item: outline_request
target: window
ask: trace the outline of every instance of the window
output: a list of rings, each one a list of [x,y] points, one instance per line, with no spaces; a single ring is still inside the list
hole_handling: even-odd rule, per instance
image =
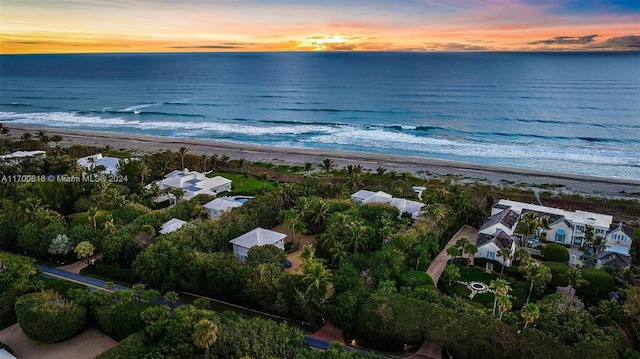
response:
[[[495,255],[496,253],[491,251],[487,251],[486,256],[486,258],[491,259],[495,259]]]
[[[564,243],[566,238],[566,236],[563,229],[558,229],[555,235],[555,241],[558,242]]]

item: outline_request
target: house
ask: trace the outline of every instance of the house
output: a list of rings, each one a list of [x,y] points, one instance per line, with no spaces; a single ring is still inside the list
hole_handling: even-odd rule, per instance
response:
[[[207,177],[205,174],[195,171],[189,171],[186,167],[183,171],[175,170],[166,175],[165,178],[156,182],[161,190],[172,188],[181,188],[185,190],[185,194],[183,198],[188,200],[200,194],[206,194],[215,196],[223,192],[231,190],[231,185],[232,181],[226,178],[219,176],[211,178]],[[147,189],[151,187],[151,185],[147,185]]]
[[[498,255],[499,251],[504,248],[509,248],[512,257],[516,249],[516,242],[511,236],[501,229],[498,229],[498,232],[491,234],[483,233],[479,233],[476,244],[479,251],[474,256],[474,258],[484,258],[497,261],[504,266],[510,266],[512,261]],[[486,268],[488,270],[493,270],[493,263],[487,261]]]
[[[247,259],[249,249],[255,246],[259,246],[272,244],[281,249],[284,250],[284,239],[286,238],[286,234],[281,233],[265,229],[258,227],[228,242],[233,245],[233,251],[236,256],[243,260]]]
[[[399,198],[395,198],[391,195],[381,191],[377,192],[374,192],[366,190],[359,190],[359,191],[351,195],[353,201],[358,204],[381,203],[385,203],[395,207],[400,211],[400,216],[404,213],[409,213],[414,220],[418,219],[421,210],[424,205],[423,203]]]
[[[188,223],[184,221],[176,218],[173,218],[161,225],[161,228],[159,232],[161,234],[167,234],[175,231],[181,228]]]
[[[607,266],[623,268],[628,268],[632,266],[631,256],[609,251],[603,251],[598,253],[597,257],[596,268],[602,268],[603,266]]]
[[[577,210],[574,212],[560,209],[502,199],[492,207],[492,215],[500,212],[509,209],[521,215],[530,212],[535,212],[539,217],[548,216],[553,223],[552,230],[546,232],[546,240],[561,243],[584,245],[586,224],[593,227],[595,236],[605,236],[609,230],[614,217],[610,215],[601,214]],[[538,235],[542,235],[542,230],[538,229]]]
[[[229,211],[234,208],[241,207],[242,203],[231,198],[226,196],[224,197],[220,197],[213,200],[202,206],[207,210],[207,212],[210,218],[217,218],[224,212]]]
[[[633,228],[625,226],[621,223],[617,224],[612,224],[606,236],[605,251],[621,254],[627,256],[629,256],[631,246],[633,239]]]
[[[21,160],[32,157],[38,158],[42,158],[46,157],[46,152],[38,150],[36,151],[16,151],[12,153],[4,155],[0,155],[0,160],[6,162],[10,165],[14,165],[20,163]]]
[[[479,230],[479,234],[494,235],[501,231],[505,232],[507,235],[512,236],[516,228],[518,222],[519,214],[511,209],[507,208],[490,216]]]
[[[119,171],[117,167],[121,159],[113,157],[104,157],[101,152],[90,156],[83,157],[78,159],[77,162],[79,166],[86,170],[91,170],[96,168],[102,165],[105,169],[100,172],[106,174],[115,174]],[[123,159],[123,161],[128,161],[128,159]]]

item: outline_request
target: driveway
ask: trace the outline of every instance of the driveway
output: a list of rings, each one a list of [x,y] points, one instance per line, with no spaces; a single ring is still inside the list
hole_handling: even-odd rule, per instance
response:
[[[32,340],[25,336],[18,324],[14,324],[0,331],[0,341],[9,345],[14,352],[15,356],[20,359],[39,359],[43,358],[52,359],[91,359],[105,351],[116,345],[116,341],[93,328],[87,329],[75,336],[65,341],[52,344],[40,343]]]
[[[299,248],[295,251],[287,255],[287,259],[292,263],[291,267],[284,269],[288,272],[292,274],[302,274],[301,265],[301,261],[298,257],[303,249],[304,245],[314,245],[317,235],[301,235]],[[276,226],[271,230],[287,235],[287,238],[285,238],[285,243],[290,242],[291,240],[290,232],[284,224],[280,224]],[[296,242],[299,240],[296,238]]]
[[[451,257],[446,253],[447,249],[455,243],[457,242],[457,240],[463,237],[467,237],[470,242],[475,244],[477,241],[477,235],[478,237],[477,229],[473,227],[468,225],[464,225],[452,238],[446,245],[443,249],[433,261],[427,270],[427,274],[429,274],[433,279],[434,283],[436,286],[445,266],[446,266],[448,261]]]

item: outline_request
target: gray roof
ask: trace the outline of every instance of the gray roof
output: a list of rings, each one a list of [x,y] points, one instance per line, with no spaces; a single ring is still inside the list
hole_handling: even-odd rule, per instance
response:
[[[552,224],[558,223],[560,221],[565,219],[565,216],[558,214],[556,214],[528,209],[524,208],[526,209],[523,209],[521,214],[524,215],[525,213],[532,212],[536,214],[539,218],[541,218],[545,216],[549,217],[550,220]],[[571,224],[568,225],[571,226]]]
[[[633,240],[634,235],[634,231],[632,227],[624,226],[621,222],[618,224],[612,224],[609,231],[610,233],[616,231],[616,230],[620,230],[632,240]]]
[[[621,254],[613,252],[605,251],[601,251],[603,252],[598,253],[597,258],[603,266],[611,266],[625,268],[630,267],[632,263],[630,258],[632,257]]]
[[[233,208],[242,206],[242,203],[238,202],[233,199],[229,197],[219,197],[203,205],[204,208],[213,210],[224,211],[229,210]]]
[[[518,213],[509,209],[506,209],[489,217],[482,226],[479,231],[481,231],[494,225],[500,223],[504,224],[508,228],[512,228],[516,224],[519,217]]]
[[[492,242],[500,248],[511,248],[513,240],[508,234],[501,230],[496,234],[487,234],[479,233],[478,238],[476,244],[478,248],[490,242]]]
[[[265,229],[258,227],[228,242],[246,248],[250,248],[254,246],[273,244],[285,238],[286,234],[281,233]]]

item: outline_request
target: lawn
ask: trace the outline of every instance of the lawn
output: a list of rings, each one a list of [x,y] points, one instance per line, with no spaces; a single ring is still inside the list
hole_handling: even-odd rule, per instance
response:
[[[460,272],[461,276],[460,281],[469,282],[481,282],[490,285],[491,281],[501,278],[497,273],[488,273],[481,268],[472,266],[468,272],[466,267],[461,267]],[[512,278],[504,277],[510,284],[512,290],[509,294],[513,296],[512,300],[514,308],[519,308],[524,304],[528,290],[528,283],[524,282],[519,282]],[[456,295],[468,299],[472,291],[464,285],[459,283],[454,283],[450,288],[447,281],[443,281],[442,284],[446,293],[450,295]],[[493,307],[494,297],[493,292],[485,292],[487,293],[476,294],[471,301],[480,303],[489,308]]]
[[[244,178],[242,174],[237,173],[221,172],[218,172],[207,175],[210,177],[221,176],[232,180],[232,194],[241,194],[254,195],[263,190],[269,190],[274,187],[274,183],[270,181],[264,181],[252,176]]]

